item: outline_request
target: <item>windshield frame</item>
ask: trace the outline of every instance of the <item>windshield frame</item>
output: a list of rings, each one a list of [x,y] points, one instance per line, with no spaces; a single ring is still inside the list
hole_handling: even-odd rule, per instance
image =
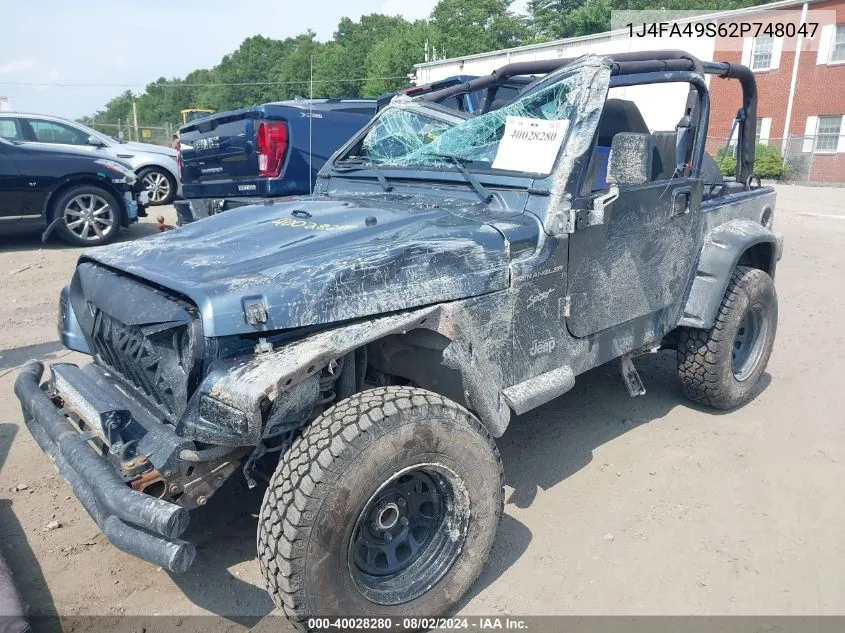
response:
[[[336,163],[352,158],[352,153],[379,122],[381,118],[398,109],[414,112],[436,120],[457,125],[474,121],[497,114],[508,116],[507,107],[531,98],[541,91],[581,74],[585,81],[576,88],[574,102],[580,103],[591,100],[589,93],[596,71],[605,70],[606,84],[609,80],[610,70],[610,60],[589,54],[548,74],[512,103],[499,110],[481,115],[474,116],[419,98],[397,96],[362,129],[337,151],[326,164],[325,176],[352,177],[349,171],[355,171],[358,178],[364,172],[371,171],[369,159],[363,158],[359,167],[353,170],[343,166],[339,169],[334,168]],[[467,170],[487,181],[505,179],[509,181],[527,182],[526,187],[530,187],[532,183],[558,180],[555,177],[575,133],[587,133],[576,116],[572,120],[549,173],[495,169],[490,165],[483,166],[473,162],[467,162],[465,166]],[[372,161],[380,171],[394,172],[403,179],[416,172],[421,172],[418,180],[443,180],[446,173],[455,172],[457,181],[463,180],[452,160],[444,157],[443,162],[396,164],[386,161]],[[606,96],[606,90],[600,95],[602,104]]]

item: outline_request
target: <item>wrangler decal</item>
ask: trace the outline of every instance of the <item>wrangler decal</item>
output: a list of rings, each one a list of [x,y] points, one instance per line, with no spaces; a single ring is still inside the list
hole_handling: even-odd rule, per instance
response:
[[[347,230],[355,228],[355,225],[318,224],[316,223],[303,220],[296,220],[288,218],[283,218],[272,222],[275,225],[282,227],[301,228],[309,230],[326,231],[334,231]]]

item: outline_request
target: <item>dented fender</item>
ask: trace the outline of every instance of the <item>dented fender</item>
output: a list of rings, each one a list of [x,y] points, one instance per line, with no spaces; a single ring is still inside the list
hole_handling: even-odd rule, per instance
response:
[[[300,393],[296,388],[318,374],[331,360],[335,360],[356,349],[391,334],[402,334],[417,328],[430,329],[449,336],[443,325],[442,306],[434,306],[365,320],[317,333],[271,350],[244,357],[216,361],[195,393],[180,424],[179,434],[192,440],[216,444],[258,445],[262,434],[262,407],[287,393]],[[500,399],[499,385],[491,382],[492,372],[485,371],[485,362],[470,351],[471,347],[456,339],[444,352],[444,364],[461,372],[468,404],[478,415],[493,435],[500,436],[507,424],[509,412]],[[202,397],[209,397],[224,405],[222,411],[233,410],[233,414],[241,412],[245,415],[247,427],[243,433],[233,433],[228,437],[217,432],[227,420],[203,420],[199,414]]]
[[[713,229],[704,242],[688,297],[678,324],[680,326],[704,329],[712,327],[718,310],[727,288],[733,271],[746,251],[759,244],[772,244],[770,261],[765,262],[769,274],[774,277],[776,265],[781,255],[783,238],[759,223],[749,219],[738,219],[720,225]]]

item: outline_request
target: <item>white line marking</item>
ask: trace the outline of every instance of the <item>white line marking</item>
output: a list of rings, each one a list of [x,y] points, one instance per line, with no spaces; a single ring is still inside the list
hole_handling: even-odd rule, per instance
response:
[[[828,219],[845,220],[845,215],[829,214],[818,213],[808,212],[796,212],[797,215],[807,216]]]

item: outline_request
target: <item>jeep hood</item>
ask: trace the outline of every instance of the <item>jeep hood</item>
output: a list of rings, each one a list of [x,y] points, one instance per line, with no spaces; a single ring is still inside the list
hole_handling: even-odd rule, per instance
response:
[[[423,199],[404,196],[357,198],[318,197],[238,208],[150,238],[85,251],[80,261],[94,261],[173,291],[191,300],[200,309],[205,337],[299,327],[362,317],[479,295],[506,288],[509,282],[507,245],[500,231],[485,223],[476,203],[461,200]],[[249,325],[244,314],[246,304],[262,304],[268,317],[265,324]]]

